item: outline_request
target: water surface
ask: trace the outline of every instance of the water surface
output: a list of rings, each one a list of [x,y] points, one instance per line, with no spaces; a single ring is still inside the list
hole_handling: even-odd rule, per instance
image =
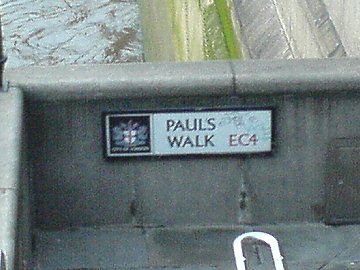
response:
[[[134,0],[40,0],[2,0],[0,6],[2,18],[4,37],[4,49],[8,57],[7,68],[31,65],[83,64],[88,63],[114,63],[142,61],[142,46],[139,22],[138,6]]]

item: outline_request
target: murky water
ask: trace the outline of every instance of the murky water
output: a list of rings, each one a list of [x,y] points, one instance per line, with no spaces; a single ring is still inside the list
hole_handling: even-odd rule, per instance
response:
[[[7,68],[30,65],[82,64],[87,63],[114,63],[142,61],[142,46],[138,7],[135,0],[19,0],[2,0],[0,5],[4,36],[4,45],[5,53],[8,57]]]

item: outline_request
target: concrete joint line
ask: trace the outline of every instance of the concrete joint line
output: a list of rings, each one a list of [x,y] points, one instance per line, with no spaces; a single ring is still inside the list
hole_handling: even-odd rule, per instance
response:
[[[236,96],[237,94],[237,87],[236,74],[234,65],[233,61],[229,61],[230,70],[231,70],[232,87],[232,93],[230,93],[230,96]]]
[[[292,57],[290,58],[295,58],[294,51],[291,45],[291,41],[289,35],[287,33],[283,18],[282,17],[278,7],[277,2],[279,0],[271,0],[275,8],[281,28],[281,30],[284,34],[285,39]]]

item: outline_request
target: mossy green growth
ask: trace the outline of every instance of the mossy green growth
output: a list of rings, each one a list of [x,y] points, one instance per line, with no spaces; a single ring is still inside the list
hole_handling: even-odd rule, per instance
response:
[[[208,6],[204,12],[203,16],[204,22],[203,30],[205,36],[203,45],[205,54],[205,59],[209,60],[218,59],[228,59],[229,55],[225,41],[225,37],[221,27],[219,27],[220,23],[220,18],[217,13],[217,9],[214,3],[213,5]]]
[[[241,50],[241,46],[240,42],[236,36],[234,28],[234,23],[231,17],[231,11],[229,7],[228,2],[230,0],[214,0],[218,12],[219,18],[220,16],[221,27],[222,27],[226,45],[230,59],[238,59],[243,58],[243,56]]]
[[[242,53],[240,41],[236,33],[234,25],[238,22],[233,21],[231,11],[232,13],[230,0],[191,0],[139,0],[144,36],[144,49],[146,61],[182,61],[226,59],[238,59],[242,58]]]

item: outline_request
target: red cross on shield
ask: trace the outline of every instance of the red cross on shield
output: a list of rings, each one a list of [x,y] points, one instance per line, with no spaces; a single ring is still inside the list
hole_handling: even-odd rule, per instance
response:
[[[137,133],[137,131],[135,130],[127,130],[123,131],[124,140],[126,143],[131,145],[132,144],[136,141]]]

